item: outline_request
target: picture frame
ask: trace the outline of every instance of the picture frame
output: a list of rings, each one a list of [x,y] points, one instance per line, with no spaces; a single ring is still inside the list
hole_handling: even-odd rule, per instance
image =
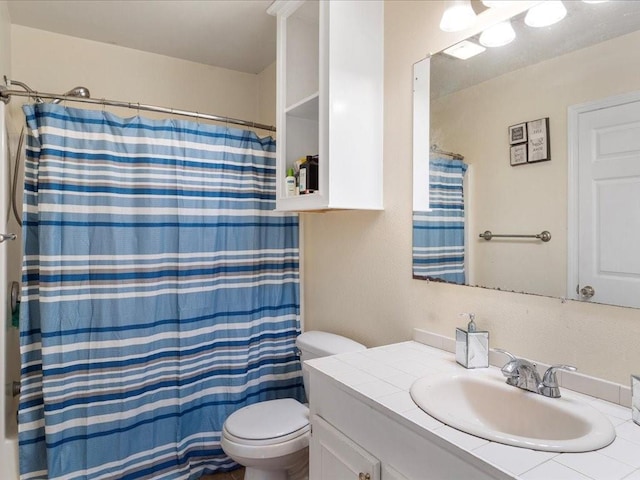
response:
[[[510,162],[511,166],[523,165],[527,163],[528,156],[528,152],[527,143],[521,143],[523,144],[514,145],[510,147]]]
[[[527,124],[528,123],[525,122],[514,125],[508,127],[509,135],[509,144],[511,145],[523,143],[527,142],[528,138],[527,131]]]
[[[527,163],[533,163],[551,160],[550,149],[549,122],[549,117],[543,118],[527,122],[528,145],[527,158]]]

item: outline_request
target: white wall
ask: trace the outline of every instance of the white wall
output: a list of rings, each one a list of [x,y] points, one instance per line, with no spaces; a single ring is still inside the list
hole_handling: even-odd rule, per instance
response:
[[[17,478],[17,444],[16,440],[17,428],[15,417],[18,402],[4,389],[11,388],[11,382],[18,379],[19,371],[18,338],[17,331],[11,327],[7,317],[10,313],[8,302],[8,281],[15,279],[8,272],[7,260],[11,257],[17,242],[5,242],[0,248],[0,303],[2,310],[0,332],[0,456],[0,477],[5,478]],[[0,83],[4,85],[3,75],[10,76],[11,58],[10,20],[7,1],[0,1]],[[5,143],[3,140],[0,155],[0,190],[2,197],[0,201],[0,233],[17,232],[6,218],[6,206],[8,199],[7,179],[8,173],[8,164],[5,158]],[[4,104],[1,109],[3,117],[0,121],[0,135],[5,137],[4,118]]]
[[[7,241],[0,245],[0,304],[3,308],[0,312],[0,456],[0,478],[17,478],[18,474],[17,461],[17,425],[16,420],[17,402],[12,397],[12,382],[18,380],[16,365],[19,365],[17,333],[9,321],[11,314],[9,303],[7,260],[9,245],[14,242]],[[5,154],[7,149],[5,104],[0,101],[0,181],[4,186],[8,177],[8,164]],[[6,223],[7,188],[3,188],[0,198],[0,232],[5,233],[13,232]],[[1,33],[5,24],[1,23],[0,28]]]
[[[567,107],[639,89],[640,67],[640,49],[626,48],[640,43],[639,31],[512,72],[436,100],[432,102],[432,127],[437,128],[438,145],[445,150],[462,153],[467,163],[473,166],[473,193],[470,202],[477,231],[471,231],[472,267],[475,282],[480,285],[561,297],[567,295],[567,199],[568,171],[567,148]],[[507,126],[542,117],[550,117],[551,161],[510,167]],[[477,238],[477,234],[488,229],[496,233],[539,233],[545,229],[553,233],[551,242],[489,242]]]
[[[505,348],[520,355],[550,363],[568,363],[578,366],[581,372],[628,385],[630,373],[640,371],[640,310],[572,302],[562,303],[558,299],[415,280],[411,279],[412,131],[412,64],[431,52],[436,52],[455,41],[455,35],[440,33],[438,25],[444,7],[441,1],[390,0],[385,3],[385,91],[384,186],[385,210],[381,212],[337,212],[303,215],[305,227],[305,321],[307,329],[324,329],[350,336],[370,346],[410,339],[414,326],[452,337],[456,327],[465,325],[459,312],[476,312],[478,326],[491,331],[491,346]]]

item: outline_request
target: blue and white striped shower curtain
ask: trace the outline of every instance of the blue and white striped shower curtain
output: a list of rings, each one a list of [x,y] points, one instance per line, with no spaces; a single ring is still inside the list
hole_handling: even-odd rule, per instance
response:
[[[459,284],[465,284],[464,257],[465,253],[464,208],[463,180],[467,165],[461,160],[438,157],[429,161],[429,191],[430,211],[413,211],[413,277],[444,281]]]
[[[22,384],[19,419],[21,479],[190,479],[235,466],[218,445],[223,421],[235,409],[257,401],[281,397],[303,398],[300,367],[293,343],[299,331],[298,216],[273,212],[275,185],[275,142],[250,132],[174,120],[154,121],[138,117],[123,119],[106,112],[67,108],[59,105],[43,104],[24,107],[30,134],[26,165],[23,284],[21,327]]]

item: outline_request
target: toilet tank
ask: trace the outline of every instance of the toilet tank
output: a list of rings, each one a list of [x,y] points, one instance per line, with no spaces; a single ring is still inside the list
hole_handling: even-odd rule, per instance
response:
[[[305,361],[321,357],[344,353],[348,353],[366,350],[365,346],[348,338],[338,335],[326,332],[318,331],[309,331],[303,333],[296,338],[296,345],[299,350],[303,369],[303,380],[306,394],[308,399],[310,394],[308,378],[308,374],[304,365]]]

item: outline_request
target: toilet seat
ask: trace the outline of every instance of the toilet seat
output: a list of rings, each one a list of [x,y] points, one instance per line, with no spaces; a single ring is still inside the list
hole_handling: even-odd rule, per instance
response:
[[[284,443],[302,436],[309,432],[310,432],[310,423],[309,425],[283,436],[279,437],[264,439],[248,439],[236,436],[232,434],[223,426],[223,436],[229,440],[235,443],[251,446],[266,446]]]
[[[223,430],[223,435],[234,443],[247,445],[262,446],[284,443],[302,436],[310,431],[309,414],[308,407],[293,399],[287,398],[261,402],[241,408],[229,416],[224,423]]]
[[[294,454],[308,448],[310,435],[309,411],[306,406],[293,399],[282,399],[262,402],[241,408],[228,417],[223,426],[221,445],[226,454],[237,460],[276,458]]]
[[[254,442],[249,443],[243,439],[239,442],[232,438],[223,429],[223,434],[221,440],[221,446],[225,453],[237,461],[241,459],[262,459],[283,457],[301,452],[309,446],[310,432],[308,428],[305,432],[289,440],[269,444]],[[241,463],[245,466],[249,462]]]

